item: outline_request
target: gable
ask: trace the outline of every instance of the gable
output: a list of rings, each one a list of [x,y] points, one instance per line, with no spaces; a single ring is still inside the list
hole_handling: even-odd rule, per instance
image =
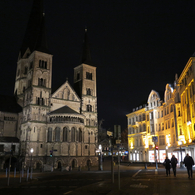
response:
[[[80,99],[74,90],[71,86],[67,80],[63,85],[52,94],[52,98],[65,100],[80,101]]]

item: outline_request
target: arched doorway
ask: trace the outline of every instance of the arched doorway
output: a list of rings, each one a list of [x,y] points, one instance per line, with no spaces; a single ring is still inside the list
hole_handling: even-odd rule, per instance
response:
[[[59,160],[58,165],[58,169],[61,169],[62,165],[61,167],[61,162]]]
[[[77,163],[76,159],[73,159],[72,162],[72,168],[76,168],[77,167]]]
[[[43,167],[42,166],[40,162],[37,162],[36,165],[36,169],[39,170]]]

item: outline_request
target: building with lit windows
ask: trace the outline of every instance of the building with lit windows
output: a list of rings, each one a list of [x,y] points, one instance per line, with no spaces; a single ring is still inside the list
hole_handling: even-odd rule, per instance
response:
[[[131,113],[127,114],[128,132],[128,138],[129,160],[132,161],[141,161],[154,162],[156,157],[158,162],[163,162],[167,155],[170,159],[173,154],[178,158],[179,162],[183,159],[186,153],[189,153],[194,159],[195,155],[194,151],[195,147],[195,99],[194,81],[195,75],[195,54],[189,60],[179,78],[176,75],[175,80],[173,85],[169,84],[165,85],[165,91],[161,94],[153,90],[151,91],[145,104],[135,108]],[[158,140],[155,144],[152,137],[157,137]],[[156,145],[158,149],[154,149]]]

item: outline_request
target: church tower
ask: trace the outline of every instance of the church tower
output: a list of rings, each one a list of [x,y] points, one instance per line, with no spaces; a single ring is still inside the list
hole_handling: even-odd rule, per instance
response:
[[[80,96],[81,100],[80,112],[86,117],[85,124],[86,130],[85,130],[90,140],[89,143],[91,143],[90,148],[90,154],[92,154],[93,150],[94,147],[92,143],[96,143],[97,141],[97,131],[98,133],[97,124],[97,99],[96,78],[96,69],[97,68],[92,65],[90,52],[87,34],[87,29],[85,29],[85,33],[83,45],[83,53],[82,58],[81,65],[78,66],[74,68],[74,88],[78,95]]]
[[[21,145],[22,153],[24,156],[28,155],[30,149],[29,148],[33,147],[35,154],[39,154],[39,146],[41,143],[41,147],[45,144],[40,141],[44,141],[45,131],[45,126],[47,119],[46,115],[50,110],[51,85],[52,81],[52,56],[48,49],[46,37],[45,26],[45,16],[43,12],[43,0],[34,0],[23,43],[19,53],[19,56],[17,64],[17,69],[14,92],[17,98],[18,102],[23,108],[23,113],[21,129]]]

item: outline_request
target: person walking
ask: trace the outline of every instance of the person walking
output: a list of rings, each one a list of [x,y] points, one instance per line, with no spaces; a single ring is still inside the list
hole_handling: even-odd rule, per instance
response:
[[[175,178],[176,176],[176,168],[178,161],[176,157],[174,156],[176,155],[172,155],[171,162],[172,167]]]
[[[166,158],[163,164],[164,164],[166,171],[166,175],[168,176],[169,175],[170,177],[170,170],[171,166],[169,165],[171,165],[171,161],[169,160],[167,156],[166,157]]]
[[[191,177],[192,179],[193,175],[192,166],[194,165],[194,161],[192,157],[188,155],[190,154],[187,153],[185,158],[184,159],[184,163],[187,168],[188,176],[189,179]]]

